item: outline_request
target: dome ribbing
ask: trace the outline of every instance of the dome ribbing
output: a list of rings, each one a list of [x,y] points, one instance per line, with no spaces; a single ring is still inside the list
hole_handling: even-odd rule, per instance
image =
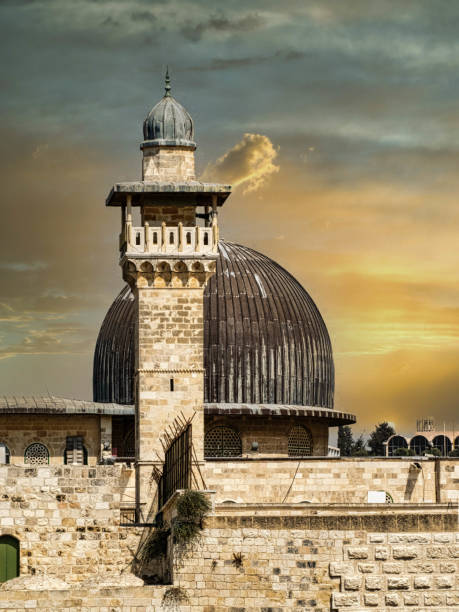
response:
[[[195,143],[193,142],[194,134],[193,120],[186,110],[170,93],[170,83],[168,74],[166,74],[166,80],[165,95],[154,107],[149,113],[146,118],[143,125],[144,145],[183,146],[188,146],[195,147]]]
[[[325,324],[311,297],[288,272],[268,257],[241,245],[220,241],[216,274],[209,280],[204,293],[204,334],[205,402],[300,405],[333,408],[334,372],[331,343]],[[97,342],[94,363],[94,400],[104,402],[133,403],[134,351],[134,304],[129,288],[125,287],[111,306],[102,325]]]

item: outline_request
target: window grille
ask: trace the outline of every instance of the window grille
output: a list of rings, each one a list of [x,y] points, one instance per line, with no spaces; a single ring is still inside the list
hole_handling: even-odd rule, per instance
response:
[[[234,457],[241,456],[242,452],[242,444],[241,439],[237,431],[229,427],[223,426],[217,426],[208,431],[205,436],[205,457]]]
[[[45,465],[49,463],[49,452],[46,446],[40,443],[31,443],[26,449],[24,455],[24,463],[32,465]]]
[[[288,456],[311,456],[313,447],[311,434],[304,426],[293,426],[289,433],[288,440]]]
[[[68,436],[66,439],[66,448],[64,454],[64,463],[68,464],[87,465],[87,452],[83,444],[83,438],[80,436]]]

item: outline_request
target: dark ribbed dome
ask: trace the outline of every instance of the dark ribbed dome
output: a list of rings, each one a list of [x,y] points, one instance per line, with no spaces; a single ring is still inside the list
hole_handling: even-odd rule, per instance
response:
[[[216,274],[209,281],[204,293],[205,402],[300,405],[333,408],[334,372],[331,343],[324,321],[310,296],[288,272],[269,258],[249,248],[220,240]],[[94,400],[102,402],[133,403],[134,347],[134,301],[127,286],[121,292],[109,310],[102,325],[97,342],[94,361]]]
[[[193,121],[191,117],[184,107],[170,94],[170,81],[167,73],[166,78],[166,91],[164,96],[154,107],[149,113],[144,121],[143,128],[144,139],[150,144],[154,144],[172,146],[176,145],[181,146],[195,146],[193,140],[194,134]]]

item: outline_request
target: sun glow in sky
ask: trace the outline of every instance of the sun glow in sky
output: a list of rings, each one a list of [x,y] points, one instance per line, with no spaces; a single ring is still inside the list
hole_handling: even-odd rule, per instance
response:
[[[384,420],[393,421],[398,432],[412,432],[417,417],[434,415],[440,425],[459,427],[459,238],[459,93],[458,4],[447,1],[354,0],[233,2],[123,0],[5,1],[1,4],[4,94],[0,102],[5,119],[0,140],[2,179],[2,222],[0,226],[0,394],[50,393],[90,399],[93,349],[103,315],[122,285],[117,252],[118,214],[104,207],[104,199],[114,181],[140,178],[141,122],[161,94],[165,64],[171,67],[173,93],[195,118],[198,170],[208,178],[232,182],[236,187],[221,215],[221,235],[266,253],[290,271],[311,294],[326,321],[334,350],[336,373],[335,408],[357,414],[360,431]]]

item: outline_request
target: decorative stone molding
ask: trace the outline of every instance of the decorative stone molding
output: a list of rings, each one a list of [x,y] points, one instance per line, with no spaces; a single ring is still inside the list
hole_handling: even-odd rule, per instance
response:
[[[132,287],[145,288],[149,287],[157,289],[166,288],[202,288],[210,277],[215,273],[216,263],[214,259],[191,259],[186,258],[180,259],[160,259],[160,260],[129,257],[123,257],[120,263],[123,271],[123,279]]]

